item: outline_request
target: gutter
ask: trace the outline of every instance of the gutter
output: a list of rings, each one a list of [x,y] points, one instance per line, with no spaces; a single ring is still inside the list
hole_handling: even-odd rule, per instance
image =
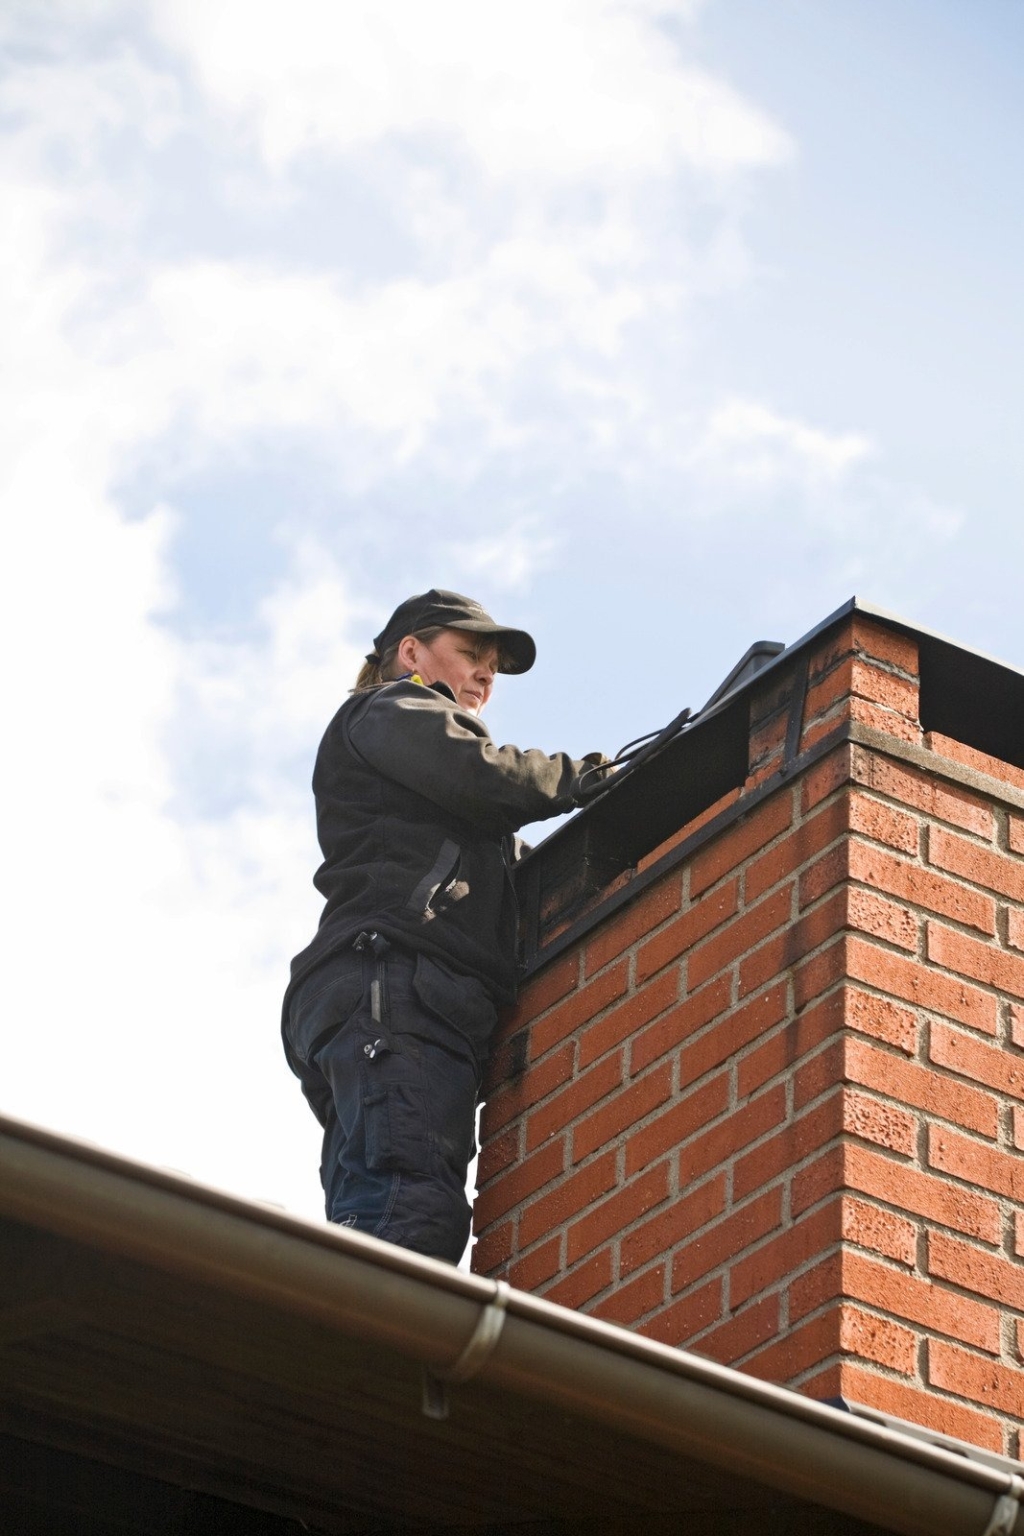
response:
[[[422,1362],[427,1374],[426,1411],[442,1417],[444,1396],[469,1376],[580,1414],[678,1453],[908,1536],[1024,1536],[1024,1466],[982,1464],[592,1318],[363,1236],[263,1207],[12,1120],[0,1118],[0,1214],[158,1269],[324,1323],[343,1334],[377,1342]]]

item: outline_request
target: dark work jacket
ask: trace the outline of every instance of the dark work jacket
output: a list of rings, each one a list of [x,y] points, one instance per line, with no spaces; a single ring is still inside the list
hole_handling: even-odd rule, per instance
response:
[[[320,745],[313,777],[319,841],[325,858],[313,880],[326,902],[316,937],[293,961],[288,996],[298,981],[326,958],[351,944],[361,930],[375,930],[409,950],[427,953],[460,972],[479,978],[496,1001],[511,1001],[515,994],[517,909],[509,870],[513,833],[522,826],[572,809],[578,773],[587,765],[567,756],[495,745],[481,720],[459,707],[445,684],[423,685],[408,678],[354,695],[337,711]]]

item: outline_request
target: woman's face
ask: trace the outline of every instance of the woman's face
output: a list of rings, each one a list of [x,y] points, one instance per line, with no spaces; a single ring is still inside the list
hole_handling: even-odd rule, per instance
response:
[[[443,682],[450,688],[459,706],[475,714],[481,711],[491,696],[499,655],[497,647],[469,632],[448,628],[427,643],[413,636],[404,638],[399,651],[400,661],[411,671],[418,673],[426,684]]]

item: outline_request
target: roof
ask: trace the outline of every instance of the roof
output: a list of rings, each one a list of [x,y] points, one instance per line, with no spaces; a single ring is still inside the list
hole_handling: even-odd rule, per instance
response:
[[[828,1530],[831,1536],[865,1536],[878,1528],[924,1536],[1024,1536],[1024,1467],[956,1445],[936,1446],[483,1279],[361,1236],[251,1203],[11,1120],[0,1120],[0,1439],[0,1495],[19,1532],[52,1531],[65,1519],[78,1536],[117,1532],[451,1531],[499,1533],[529,1522],[538,1536],[598,1527],[606,1533],[679,1528],[730,1532],[753,1516],[760,1533]]]

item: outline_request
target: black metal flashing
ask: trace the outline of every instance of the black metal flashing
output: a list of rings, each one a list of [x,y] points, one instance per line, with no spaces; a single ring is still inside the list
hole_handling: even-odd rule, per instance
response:
[[[810,648],[856,613],[914,639],[919,647],[921,724],[924,731],[941,733],[1007,763],[1024,768],[1024,672],[853,597],[788,647],[762,641],[751,647],[697,714],[654,741],[587,806],[531,852],[517,870],[516,881],[522,908],[522,962],[527,973],[565,948],[568,936],[592,925],[595,900],[606,890],[599,917],[636,895],[653,870],[633,879],[638,864],[677,831],[747,781],[751,691],[790,670],[793,681],[783,771],[686,840],[687,852],[749,809],[799,767],[801,771],[822,753],[798,754]]]

